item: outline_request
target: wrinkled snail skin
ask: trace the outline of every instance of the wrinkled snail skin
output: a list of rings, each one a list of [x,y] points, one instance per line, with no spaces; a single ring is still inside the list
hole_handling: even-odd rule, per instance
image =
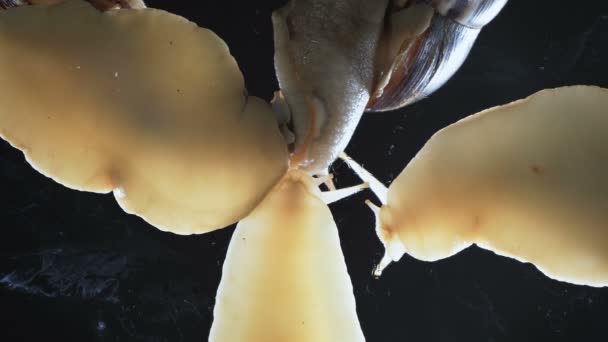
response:
[[[214,318],[209,340],[213,342],[240,341],[289,342],[306,342],[365,341],[357,316],[353,290],[340,246],[337,228],[328,207],[320,198],[320,191],[309,176],[295,169],[287,174],[283,179],[249,216],[239,222],[232,237],[224,264],[214,310]]]
[[[274,12],[272,17],[275,43],[275,67],[279,85],[291,112],[291,117],[295,138],[294,150],[305,153],[300,168],[314,174],[326,174],[328,166],[347,145],[368,102],[374,79],[376,59],[388,0],[292,0],[284,7]]]
[[[391,260],[397,260],[405,253],[422,260],[433,261],[448,257],[473,244],[521,261],[530,262],[549,277],[570,283],[594,286],[608,286],[608,138],[608,89],[589,86],[573,86],[542,91],[522,100],[490,109],[466,118],[436,133],[389,187],[387,204],[380,209],[378,232]]]
[[[420,2],[409,1],[403,8],[393,8],[387,19],[385,34],[385,41],[397,46],[399,50],[391,49],[385,50],[383,66],[380,70],[379,81],[375,86],[373,95],[367,107],[368,111],[385,111],[397,109],[429,96],[449,80],[464,62],[482,28],[490,22],[506,4],[507,0],[478,0],[474,1],[458,0],[432,0]],[[427,22],[421,22],[418,28],[407,26],[403,29],[403,19],[413,21],[408,16],[408,12],[419,12],[425,7],[433,10],[432,18]]]

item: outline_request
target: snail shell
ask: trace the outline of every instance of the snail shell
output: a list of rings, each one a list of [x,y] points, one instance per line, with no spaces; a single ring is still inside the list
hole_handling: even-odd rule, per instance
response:
[[[466,58],[482,28],[492,20],[506,4],[507,0],[435,0],[419,2],[409,1],[402,6],[394,2],[389,10],[384,37],[386,48],[379,60],[379,79],[366,109],[370,111],[385,111],[397,109],[417,101],[429,95],[441,87],[460,67]]]

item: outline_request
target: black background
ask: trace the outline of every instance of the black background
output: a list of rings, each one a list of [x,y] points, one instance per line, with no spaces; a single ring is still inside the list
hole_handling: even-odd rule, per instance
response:
[[[24,160],[22,154],[0,142],[0,300],[3,314],[0,320],[0,339],[7,341],[26,341],[38,339],[73,341],[201,341],[207,339],[221,267],[233,227],[200,236],[184,237],[158,231],[136,217],[123,213],[110,195],[100,195],[71,191],[38,174]],[[331,206],[340,231],[343,251],[354,286],[360,321],[368,341],[608,341],[608,290],[570,285],[548,279],[533,267],[472,247],[447,260],[434,263],[419,262],[407,256],[387,269],[381,279],[373,279],[371,271],[383,252],[373,230],[373,218],[362,201],[372,196],[366,192]],[[366,114],[346,151],[385,183],[391,182],[434,132],[468,114],[526,96],[543,88],[575,84],[591,84],[608,87],[608,5],[603,1],[539,1],[511,0],[497,19],[483,31],[464,66],[443,88],[427,99],[397,112]],[[272,61],[273,48],[270,13],[285,1],[205,1],[148,1],[149,6],[172,11],[213,30],[228,43],[245,76],[249,93],[269,100],[276,87]],[[339,186],[348,186],[357,181],[340,161],[333,168]]]

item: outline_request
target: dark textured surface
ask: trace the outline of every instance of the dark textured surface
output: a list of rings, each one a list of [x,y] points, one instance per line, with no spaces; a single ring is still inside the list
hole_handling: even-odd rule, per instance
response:
[[[26,164],[22,155],[4,142],[0,143],[0,230],[0,301],[4,312],[0,325],[1,341],[29,341],[38,339],[72,341],[205,341],[211,322],[214,297],[232,227],[206,235],[185,237],[160,232],[135,217],[122,213],[112,197],[68,190],[37,173]],[[383,250],[373,232],[373,218],[362,202],[371,195],[364,193],[331,206],[340,230],[344,253],[354,286],[360,320],[368,341],[599,341],[608,339],[608,290],[569,285],[548,279],[530,265],[497,256],[473,247],[445,261],[424,264],[406,256],[398,263],[390,266],[379,280],[370,275]],[[592,84],[608,87],[608,6],[602,1],[531,1],[511,0],[497,19],[484,30],[465,65],[446,86],[431,97],[398,112],[365,115],[347,151],[384,182],[390,182],[434,132],[468,114],[526,96],[543,88],[574,84]],[[203,1],[193,8],[190,1],[148,1],[149,5],[173,11],[215,31],[226,40],[244,72],[250,93],[269,99],[276,85],[273,74],[270,11],[283,1],[258,1]],[[343,164],[335,164],[338,186],[352,185],[356,180]]]

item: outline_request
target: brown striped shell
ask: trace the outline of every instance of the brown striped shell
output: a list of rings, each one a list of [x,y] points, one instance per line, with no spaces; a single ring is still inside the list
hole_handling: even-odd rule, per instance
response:
[[[483,26],[490,22],[506,4],[507,0],[441,0],[413,1],[393,1],[386,17],[384,39],[388,48],[380,52],[377,81],[366,110],[371,111],[384,111],[396,109],[417,101],[431,94],[443,85],[461,66]]]

